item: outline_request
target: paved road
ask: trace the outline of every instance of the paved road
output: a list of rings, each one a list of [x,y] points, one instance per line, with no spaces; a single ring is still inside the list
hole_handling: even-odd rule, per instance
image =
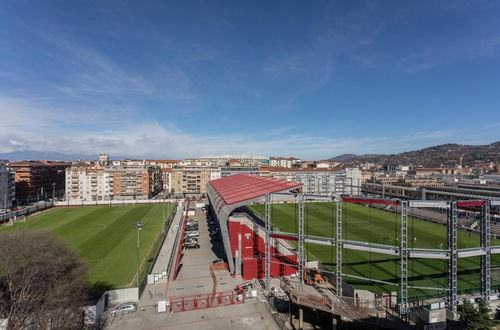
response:
[[[146,289],[139,304],[140,310],[132,314],[119,316],[107,319],[105,328],[122,330],[135,329],[143,329],[147,330],[171,328],[176,329],[186,328],[205,329],[223,328],[244,329],[277,329],[274,321],[263,303],[255,298],[249,299],[244,304],[239,304],[170,314],[157,312],[156,302],[178,296],[188,296],[212,293],[214,284],[210,271],[210,266],[213,260],[224,256],[224,250],[221,242],[211,240],[208,231],[216,226],[209,226],[204,212],[201,208],[197,208],[193,219],[198,220],[200,237],[199,238],[200,249],[185,250],[178,276],[175,281],[170,280],[166,282],[158,283],[147,287],[160,294],[155,297],[150,297]],[[236,285],[242,283],[243,279],[239,276],[233,278],[227,270],[219,270],[215,272],[218,292],[234,290]]]
[[[113,320],[110,321],[106,328],[119,330],[136,329],[150,330],[161,329],[233,329],[241,330],[248,329],[278,329],[273,320],[262,303],[254,299],[243,304],[216,308],[169,314],[170,313],[157,313],[151,308],[128,315],[118,316]]]

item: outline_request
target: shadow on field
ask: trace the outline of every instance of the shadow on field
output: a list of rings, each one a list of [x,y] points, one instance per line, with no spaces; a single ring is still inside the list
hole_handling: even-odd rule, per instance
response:
[[[102,294],[103,294],[107,291],[114,289],[114,287],[110,284],[104,281],[96,281],[98,282],[90,283],[88,285],[88,289],[87,287],[88,293],[88,300],[97,302],[100,298]]]

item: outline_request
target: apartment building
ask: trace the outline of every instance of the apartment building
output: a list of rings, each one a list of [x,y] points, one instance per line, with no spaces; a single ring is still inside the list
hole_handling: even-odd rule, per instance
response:
[[[172,168],[176,166],[179,166],[180,162],[179,160],[146,160],[146,163],[149,165],[157,166],[163,169],[164,168]]]
[[[221,177],[223,177],[238,174],[240,174],[261,175],[259,166],[229,166],[225,167],[221,167]]]
[[[210,166],[229,166],[230,161],[234,163],[236,160],[240,166],[262,166],[269,165],[269,157],[261,156],[237,155],[205,155],[207,156],[202,156],[195,160],[193,159],[191,163],[185,165]]]
[[[274,167],[270,166],[268,167],[261,167],[260,171],[260,175],[265,176],[269,176],[278,179],[301,183],[303,184],[303,191],[308,194],[328,195],[345,194],[345,182],[346,180],[345,173],[336,171],[310,168],[296,168]]]
[[[203,166],[185,166],[183,167],[173,168],[171,171],[170,193],[175,196],[180,197],[191,197],[206,196],[206,186],[207,182],[221,177],[221,171],[219,167]]]
[[[15,186],[16,198],[19,203],[31,202],[39,200],[62,196],[65,190],[65,170],[72,164],[68,162],[46,161],[21,161],[17,162],[12,162],[8,165],[15,174]]]
[[[473,169],[469,168],[427,168],[417,167],[415,168],[414,169],[416,178],[417,177],[425,177],[444,176],[467,175],[471,174]]]
[[[346,178],[346,184],[344,193],[348,195],[357,196],[359,196],[361,193],[362,176],[362,172],[359,168],[355,167],[350,167],[352,168],[346,168],[344,169]]]
[[[274,167],[280,167],[289,168],[296,167],[293,165],[299,165],[301,162],[301,160],[294,157],[284,158],[286,157],[270,157],[269,162],[269,166]]]
[[[172,168],[167,167],[163,167],[159,169],[161,169],[163,185],[163,189],[165,192],[169,192],[172,179],[171,178],[171,174]]]
[[[69,201],[87,201],[148,199],[154,196],[163,189],[162,172],[158,166],[117,166],[101,164],[93,162],[87,163],[80,162],[75,164],[66,170],[66,199]]]
[[[109,172],[105,171],[105,166],[93,163],[88,163],[80,162],[75,164],[66,170],[66,200],[71,201],[86,201],[109,200],[113,199],[113,181],[114,179]]]
[[[0,160],[0,210],[4,210],[12,207],[13,202],[15,199],[15,187],[14,174],[8,167],[8,160]]]

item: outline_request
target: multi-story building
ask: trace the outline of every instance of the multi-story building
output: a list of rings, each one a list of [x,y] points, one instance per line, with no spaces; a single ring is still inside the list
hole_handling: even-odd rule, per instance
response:
[[[80,162],[75,164],[66,170],[66,200],[71,201],[86,201],[109,200],[113,199],[113,178],[109,172],[105,171],[106,165],[101,165],[93,163],[88,163]]]
[[[467,175],[471,174],[472,170],[469,168],[428,168],[416,167],[415,169],[414,167],[416,177],[436,177],[462,175]]]
[[[176,196],[190,197],[205,196],[206,192],[206,186],[207,182],[221,177],[221,171],[219,167],[201,166],[185,166],[183,167],[173,168],[171,172],[171,176],[170,193]]]
[[[113,178],[113,198],[116,199],[128,200],[135,199],[148,199],[154,196],[162,190],[163,186],[162,174],[160,168],[156,166],[142,166],[134,167],[115,167],[107,168],[106,170]]]
[[[158,166],[163,169],[164,168],[172,168],[179,165],[181,161],[177,160],[146,160],[147,164],[152,165]]]
[[[257,166],[228,166],[226,167],[221,167],[221,177],[229,176],[231,175],[240,174],[261,175],[260,168]]]
[[[197,160],[191,160],[191,163],[185,165],[206,166],[227,166],[230,161],[234,162],[235,160],[238,161],[240,166],[265,166],[269,165],[269,157],[261,156],[237,155],[208,155],[199,157]]]
[[[15,172],[15,184],[16,198],[19,203],[22,203],[62,196],[65,190],[65,170],[72,164],[68,162],[44,161],[20,161],[18,162],[11,162],[9,165],[10,169]]]
[[[278,167],[291,168],[301,163],[301,160],[294,157],[284,158],[286,157],[270,157],[270,160],[269,165],[272,167]]]
[[[352,167],[354,168],[345,168],[346,181],[345,194],[350,195],[357,196],[361,194],[362,174],[361,170],[356,167]]]
[[[170,187],[172,179],[171,178],[171,174],[172,168],[166,167],[162,167],[161,169],[163,184],[163,190],[166,192],[170,192]]]
[[[12,207],[13,202],[15,199],[15,187],[14,174],[8,167],[8,160],[0,160],[0,210],[4,210]]]
[[[301,183],[303,184],[303,191],[308,194],[329,195],[339,195],[345,193],[345,185],[346,177],[344,172],[320,169],[308,168],[296,168],[274,167],[261,167],[260,175],[265,176],[269,176],[278,179]]]
[[[162,173],[158,166],[116,166],[100,163],[85,163],[81,162],[75,164],[66,170],[66,199],[69,201],[87,201],[148,199],[152,197],[162,190],[163,186]]]

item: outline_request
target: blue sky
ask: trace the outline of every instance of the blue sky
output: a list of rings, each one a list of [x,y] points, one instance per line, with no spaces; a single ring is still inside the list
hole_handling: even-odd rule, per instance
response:
[[[500,139],[500,1],[284,1],[31,1],[0,1],[0,152],[27,150],[93,154],[104,151],[116,155],[167,158],[181,158],[206,154],[241,154],[297,156],[306,159],[321,159],[344,153],[394,153],[444,143],[486,144]]]

